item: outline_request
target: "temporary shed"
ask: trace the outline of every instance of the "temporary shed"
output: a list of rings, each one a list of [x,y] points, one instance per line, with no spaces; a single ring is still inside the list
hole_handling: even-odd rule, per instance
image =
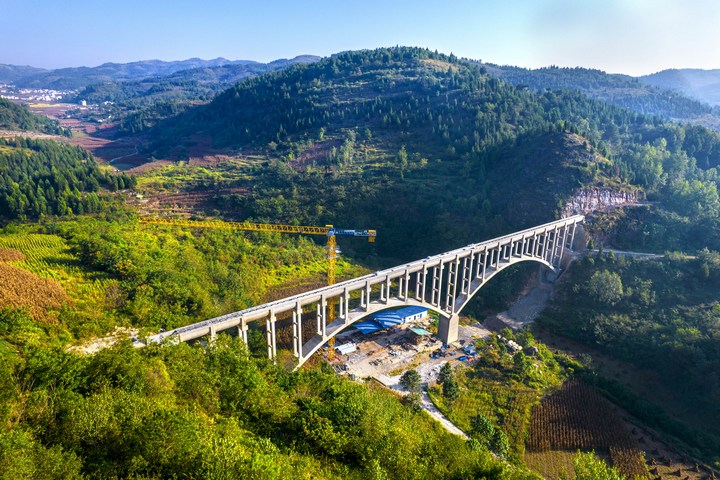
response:
[[[428,313],[428,309],[423,307],[415,306],[409,306],[394,310],[388,310],[376,313],[370,316],[384,328],[415,321],[427,317]]]
[[[411,334],[412,341],[417,345],[421,343],[426,338],[432,335],[431,333],[423,328],[416,327],[412,327],[408,330],[412,333]]]
[[[341,345],[336,347],[336,350],[338,354],[345,355],[357,351],[357,347],[355,343],[346,343],[348,344]]]

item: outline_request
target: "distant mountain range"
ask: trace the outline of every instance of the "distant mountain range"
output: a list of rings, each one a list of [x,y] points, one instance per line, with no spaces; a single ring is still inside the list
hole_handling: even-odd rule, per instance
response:
[[[48,72],[48,70],[29,66],[23,66],[0,64],[0,83],[14,83],[23,78]]]
[[[720,69],[711,70],[691,69],[671,69],[638,78],[642,83],[676,91],[711,105],[720,106]]]
[[[108,63],[95,67],[76,67],[47,70],[26,66],[0,65],[0,83],[12,83],[18,87],[25,88],[44,88],[62,90],[81,89],[90,85],[104,82],[133,81],[156,77],[166,77],[185,70],[210,69],[220,67],[233,67],[240,70],[267,65],[281,65],[295,63],[306,63],[318,60],[320,57],[304,55],[288,60],[282,59],[266,64],[248,60],[239,60],[233,61],[222,58],[207,60],[195,58],[179,61],[172,61],[168,62],[157,60],[140,61],[122,64],[116,63]]]
[[[614,104],[635,112],[647,115],[657,115],[675,120],[713,123],[717,125],[718,110],[713,108],[707,101],[668,85],[649,83],[644,77],[638,78],[620,74],[609,74],[599,70],[583,68],[548,67],[536,69],[528,69],[511,66],[502,66],[491,64],[480,64],[488,73],[497,76],[518,87],[525,87],[540,91],[547,89],[556,90],[574,90],[582,92],[590,97]]]

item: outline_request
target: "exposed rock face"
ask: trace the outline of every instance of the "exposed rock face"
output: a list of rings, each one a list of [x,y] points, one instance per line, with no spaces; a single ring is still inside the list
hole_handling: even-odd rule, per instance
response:
[[[585,188],[577,191],[573,197],[567,202],[563,208],[563,217],[579,214],[587,214],[609,208],[631,204],[638,202],[642,194],[638,191],[621,191],[604,188]]]

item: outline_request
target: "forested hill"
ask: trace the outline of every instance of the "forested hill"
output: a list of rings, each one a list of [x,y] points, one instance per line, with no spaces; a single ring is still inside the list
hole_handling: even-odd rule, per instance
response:
[[[720,69],[711,70],[691,69],[671,69],[644,76],[639,79],[642,83],[680,92],[691,97],[707,103],[711,105],[720,106]]]
[[[165,138],[168,145],[177,145],[176,136],[187,138],[198,133],[209,135],[218,147],[279,144],[298,135],[316,135],[319,129],[366,127],[393,136],[407,133],[420,143],[450,144],[460,153],[481,150],[483,146],[561,121],[581,122],[582,118],[588,118],[591,130],[601,125],[658,122],[650,119],[635,120],[627,112],[599,102],[592,102],[576,92],[560,90],[569,83],[580,85],[576,90],[588,90],[593,83],[601,80],[607,83],[610,77],[585,70],[571,76],[556,74],[557,82],[546,85],[558,92],[535,92],[507,85],[470,63],[422,49],[397,48],[343,53],[310,65],[295,66],[284,71],[239,83],[219,96],[209,105],[192,110],[157,129],[156,135]],[[678,98],[665,101],[668,105],[648,110],[671,109],[678,115],[707,114],[710,108],[670,92]],[[616,91],[625,82],[650,92],[636,81],[614,79]],[[663,101],[660,94],[654,100]]]
[[[206,102],[235,83],[247,78],[275,71],[296,64],[313,63],[321,58],[307,54],[290,59],[280,59],[268,63],[248,62],[239,62],[201,67],[178,71],[169,75],[122,81],[106,81],[89,85],[81,90],[72,100],[78,103],[85,101],[92,103],[112,102],[114,106],[112,114],[121,118],[120,130],[125,133],[136,133],[152,126],[160,119],[177,114],[194,104]]]
[[[702,127],[684,127],[663,122],[659,117],[645,117],[572,91],[545,91],[517,88],[481,71],[478,66],[423,49],[402,47],[340,54],[310,65],[297,66],[239,83],[205,106],[198,107],[160,125],[154,132],[155,149],[184,158],[195,142],[211,141],[217,147],[228,147],[266,155],[269,161],[255,164],[250,195],[222,199],[220,210],[235,218],[262,218],[272,221],[330,223],[383,230],[377,249],[383,256],[408,260],[556,216],[570,195],[582,186],[602,186],[615,189],[641,188],[648,195],[667,195],[687,212],[717,212],[713,204],[717,194],[714,177],[704,171],[720,164],[720,136]],[[423,232],[423,242],[415,241],[417,232]]]
[[[28,76],[47,72],[47,70],[28,66],[20,66],[16,65],[0,64],[0,83],[13,83],[19,79]]]
[[[508,82],[521,88],[527,87],[540,91],[545,89],[562,90],[577,90],[593,98],[612,103],[637,113],[661,116],[670,119],[687,121],[693,120],[720,128],[720,111],[712,108],[707,99],[691,95],[688,91],[658,82],[653,82],[648,77],[636,78],[627,75],[606,73],[596,69],[550,67],[535,69],[527,69],[518,67],[483,64],[487,72],[497,76]]]
[[[4,98],[0,97],[0,130],[8,130],[33,131],[43,133],[59,135],[69,135],[69,131],[64,130],[57,122],[44,117],[33,114],[27,107],[16,104]]]
[[[278,70],[297,63],[310,63],[317,61],[320,57],[306,55],[287,60],[282,59],[267,63],[249,62],[241,62],[195,67],[178,71],[168,75],[150,77],[137,80],[109,81],[89,85],[77,94],[76,101],[85,100],[90,103],[97,103],[108,101],[132,104],[132,99],[141,99],[137,103],[150,104],[157,100],[176,99],[202,99],[209,98],[233,84],[246,78]]]
[[[98,194],[102,188],[114,191],[133,185],[135,180],[123,174],[118,175],[102,172],[93,158],[86,150],[49,140],[36,140],[24,138],[0,139],[0,213],[0,222],[13,219],[33,219],[46,215],[64,215],[74,213],[93,213],[101,210],[104,204]]]

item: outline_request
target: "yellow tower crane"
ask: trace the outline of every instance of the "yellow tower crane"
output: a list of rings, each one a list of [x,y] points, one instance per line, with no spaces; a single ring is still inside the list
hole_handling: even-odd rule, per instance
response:
[[[328,285],[334,284],[336,279],[337,243],[336,236],[367,237],[369,242],[375,242],[376,236],[376,230],[364,230],[342,229],[336,228],[332,225],[318,226],[303,226],[246,222],[206,221],[197,221],[182,219],[170,219],[141,217],[140,221],[147,224],[177,226],[191,228],[230,229],[234,230],[314,235],[323,235],[327,237],[326,246],[326,253],[328,261],[327,276]],[[335,298],[330,298],[328,302],[328,324],[333,322],[335,318]],[[330,359],[334,359],[334,346],[335,340],[333,336],[328,343],[330,348],[328,354]]]

